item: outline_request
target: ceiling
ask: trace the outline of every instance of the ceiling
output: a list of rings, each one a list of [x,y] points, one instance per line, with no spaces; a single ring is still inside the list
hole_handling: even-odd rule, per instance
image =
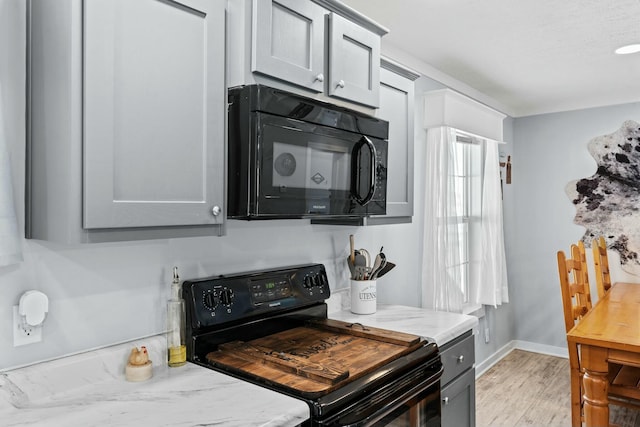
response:
[[[383,54],[509,115],[515,117],[640,101],[640,53],[629,55],[616,55],[612,52],[621,45],[640,42],[640,0],[342,0],[349,6],[389,29],[381,41]]]

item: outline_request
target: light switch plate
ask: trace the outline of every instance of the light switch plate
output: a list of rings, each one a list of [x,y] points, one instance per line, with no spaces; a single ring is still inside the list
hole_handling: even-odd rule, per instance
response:
[[[16,347],[28,344],[40,342],[42,341],[42,325],[35,327],[29,327],[25,328],[22,323],[20,317],[18,310],[18,305],[13,306],[13,331],[14,347]]]

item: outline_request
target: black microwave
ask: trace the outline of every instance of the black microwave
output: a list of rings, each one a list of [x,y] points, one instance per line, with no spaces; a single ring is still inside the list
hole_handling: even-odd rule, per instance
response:
[[[386,214],[388,134],[388,122],[350,109],[262,85],[250,85],[228,89],[228,218],[249,220],[258,219],[357,217]]]

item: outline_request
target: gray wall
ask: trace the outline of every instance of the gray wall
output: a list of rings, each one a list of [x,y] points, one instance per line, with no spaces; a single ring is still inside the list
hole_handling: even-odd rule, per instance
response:
[[[575,208],[565,193],[565,187],[570,181],[590,176],[596,172],[596,163],[586,150],[589,139],[616,131],[624,121],[629,119],[640,121],[640,103],[622,105],[518,118],[514,124],[514,147],[513,166],[514,192],[507,223],[510,289],[517,321],[515,339],[566,348],[566,343],[555,253],[559,250],[568,251],[570,246],[582,237],[584,228],[573,223]],[[613,281],[627,280],[638,281],[623,274],[615,260],[615,253],[609,250],[611,259],[611,273]]]
[[[514,242],[512,237],[514,197],[519,187],[518,182],[514,179],[512,184],[506,184],[506,169],[502,169],[503,173],[503,212],[505,247],[507,262],[507,270],[509,285],[509,303],[496,307],[485,307],[485,316],[479,319],[479,323],[475,340],[476,359],[477,365],[499,351],[517,337],[515,331],[517,318],[514,312],[514,296],[516,284],[511,273],[512,249]],[[507,117],[504,121],[504,129],[503,138],[506,144],[499,146],[501,161],[511,155],[514,162],[513,154],[515,145],[513,131],[514,119]]]
[[[183,278],[196,277],[309,262],[324,262],[329,270],[333,295],[330,302],[332,310],[340,309],[347,281],[344,261],[348,251],[348,234],[355,234],[357,246],[375,250],[384,245],[387,256],[399,266],[379,282],[378,293],[380,302],[420,306],[420,261],[422,250],[423,181],[426,132],[422,127],[422,93],[444,86],[423,76],[416,81],[415,177],[416,181],[414,222],[410,224],[370,227],[311,226],[307,220],[259,222],[230,221],[226,236],[104,244],[66,247],[40,241],[23,241],[25,261],[19,265],[0,269],[0,370],[48,359],[162,332],[164,328],[164,304],[168,295],[171,267],[177,265]],[[583,230],[572,223],[574,209],[563,190],[568,181],[592,175],[596,165],[585,148],[590,138],[616,130],[625,119],[640,120],[640,104],[618,106],[505,120],[505,153],[513,156],[513,184],[504,186],[505,235],[511,302],[496,309],[488,308],[486,317],[480,320],[476,361],[481,362],[514,339],[562,348],[566,347],[554,253],[580,238]],[[12,176],[20,226],[24,227],[25,71],[25,2],[21,0],[0,0],[0,80],[8,143],[12,161]],[[12,307],[27,289],[39,289],[49,295],[50,313],[45,325],[42,343],[14,348],[12,342]],[[612,265],[613,280],[625,278]],[[488,325],[491,339],[485,344],[484,331]]]
[[[171,267],[178,266],[183,279],[311,262],[322,262],[328,267],[333,295],[330,302],[330,310],[341,309],[341,299],[348,284],[345,260],[348,253],[348,234],[355,234],[356,245],[374,251],[384,246],[388,258],[399,266],[379,281],[379,302],[418,306],[421,300],[419,286],[422,224],[418,221],[408,224],[371,227],[345,227],[310,225],[308,220],[285,221],[251,222],[230,221],[226,236],[71,246],[64,246],[36,240],[23,240],[25,261],[19,265],[0,268],[0,370],[32,363],[154,334],[164,332],[165,304],[169,292]],[[21,0],[0,0],[0,79],[8,145],[11,157],[14,194],[21,231],[24,225],[25,150],[25,2]],[[50,297],[50,310],[44,326],[42,343],[13,348],[12,309],[23,292],[30,289],[42,290]],[[417,81],[417,93],[442,86],[428,79]],[[416,127],[416,145],[423,147],[426,136],[425,131]],[[416,102],[416,117],[422,117],[422,104],[419,97]],[[416,206],[422,206],[422,197],[416,189]],[[418,148],[416,159],[423,150]],[[423,170],[417,163],[416,171]]]

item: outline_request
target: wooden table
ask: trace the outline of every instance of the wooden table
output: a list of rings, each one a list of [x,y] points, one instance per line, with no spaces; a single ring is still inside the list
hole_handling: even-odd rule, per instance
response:
[[[630,283],[615,283],[610,290],[575,327],[566,334],[569,345],[580,344],[581,365],[585,370],[583,381],[584,389],[584,409],[585,423],[587,427],[608,426],[609,411],[608,402],[608,390],[609,384],[607,378],[609,361],[626,365],[640,366],[640,284]]]

